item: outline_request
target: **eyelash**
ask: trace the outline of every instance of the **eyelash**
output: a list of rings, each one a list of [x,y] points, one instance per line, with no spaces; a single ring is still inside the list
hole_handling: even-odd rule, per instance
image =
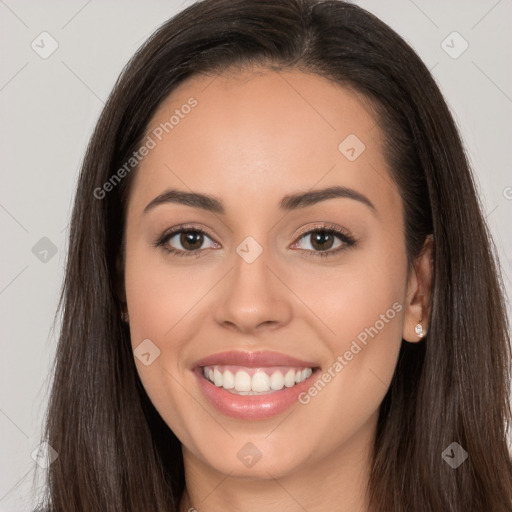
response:
[[[318,232],[322,232],[329,235],[335,235],[344,244],[334,250],[316,251],[302,249],[306,254],[307,257],[329,257],[338,254],[342,251],[355,246],[358,241],[341,229],[326,225],[317,225],[298,235],[297,241],[308,235]],[[199,249],[192,251],[184,251],[173,248],[166,245],[169,240],[177,234],[188,231],[202,234],[213,240],[212,236],[204,230],[193,226],[183,225],[179,225],[169,231],[164,232],[156,241],[153,245],[156,247],[161,247],[168,253],[174,256],[185,257],[199,257],[204,249]]]

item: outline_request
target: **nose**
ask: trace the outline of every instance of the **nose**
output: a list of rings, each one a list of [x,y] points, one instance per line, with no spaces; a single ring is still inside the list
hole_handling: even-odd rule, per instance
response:
[[[254,261],[249,263],[237,254],[234,255],[234,266],[223,281],[215,311],[215,319],[218,324],[224,327],[241,333],[254,334],[266,329],[273,330],[286,325],[290,322],[292,315],[292,308],[290,300],[290,293],[278,277],[279,271],[276,265],[271,262],[265,249]]]

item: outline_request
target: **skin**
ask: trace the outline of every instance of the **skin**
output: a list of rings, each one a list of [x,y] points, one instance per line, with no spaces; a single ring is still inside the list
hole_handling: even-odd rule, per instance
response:
[[[133,349],[148,338],[161,350],[160,356],[147,367],[135,358],[141,381],[159,413],[182,442],[187,485],[180,510],[219,511],[335,510],[356,512],[369,510],[365,493],[379,407],[386,393],[395,368],[402,338],[412,342],[420,341],[413,329],[420,319],[427,325],[431,274],[431,242],[410,266],[406,255],[401,197],[382,154],[383,136],[366,101],[352,91],[317,76],[295,71],[281,72],[253,69],[214,77],[197,76],[180,85],[159,108],[148,127],[148,134],[193,96],[199,103],[143,160],[132,184],[126,222],[125,289]],[[322,369],[330,368],[364,329],[374,325],[396,303],[402,308],[307,406],[298,403],[281,415],[269,419],[250,421],[223,416],[202,394],[191,369],[198,359],[227,350],[273,350],[305,360],[317,361]],[[200,256],[176,257],[154,243],[165,231],[184,222],[207,231]],[[375,209],[351,198],[334,198],[287,213],[278,208],[283,196],[337,185],[351,188],[368,197]],[[161,204],[144,213],[147,204],[170,188],[214,195],[224,202],[225,215],[175,203]],[[324,224],[345,230],[357,240],[357,244],[329,257],[319,257],[305,232]],[[364,152],[352,163],[337,148],[349,134],[355,134],[366,145]],[[264,248],[262,254],[250,265],[237,254],[236,247],[250,235]],[[261,458],[251,469],[242,464],[236,454],[249,441],[261,452]],[[177,237],[171,242],[174,248],[184,250]]]

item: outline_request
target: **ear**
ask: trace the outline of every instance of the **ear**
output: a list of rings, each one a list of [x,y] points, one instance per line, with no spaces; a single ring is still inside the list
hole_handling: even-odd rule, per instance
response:
[[[425,240],[423,247],[420,253],[414,260],[409,271],[407,290],[402,338],[409,342],[417,342],[421,340],[426,333],[430,317],[431,287],[432,283],[433,269],[434,239],[432,235],[428,235]],[[423,336],[419,335],[415,329],[418,324],[421,324]]]

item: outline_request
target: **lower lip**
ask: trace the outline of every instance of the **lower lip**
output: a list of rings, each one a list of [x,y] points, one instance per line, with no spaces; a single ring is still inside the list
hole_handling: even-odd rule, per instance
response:
[[[202,368],[196,368],[195,372],[200,388],[204,394],[209,400],[221,413],[234,418],[251,420],[254,419],[263,419],[279,415],[297,403],[299,395],[310,387],[318,370],[314,370],[311,376],[304,381],[291,387],[270,393],[261,395],[238,395],[222,388],[216,386],[204,377],[202,372]]]

